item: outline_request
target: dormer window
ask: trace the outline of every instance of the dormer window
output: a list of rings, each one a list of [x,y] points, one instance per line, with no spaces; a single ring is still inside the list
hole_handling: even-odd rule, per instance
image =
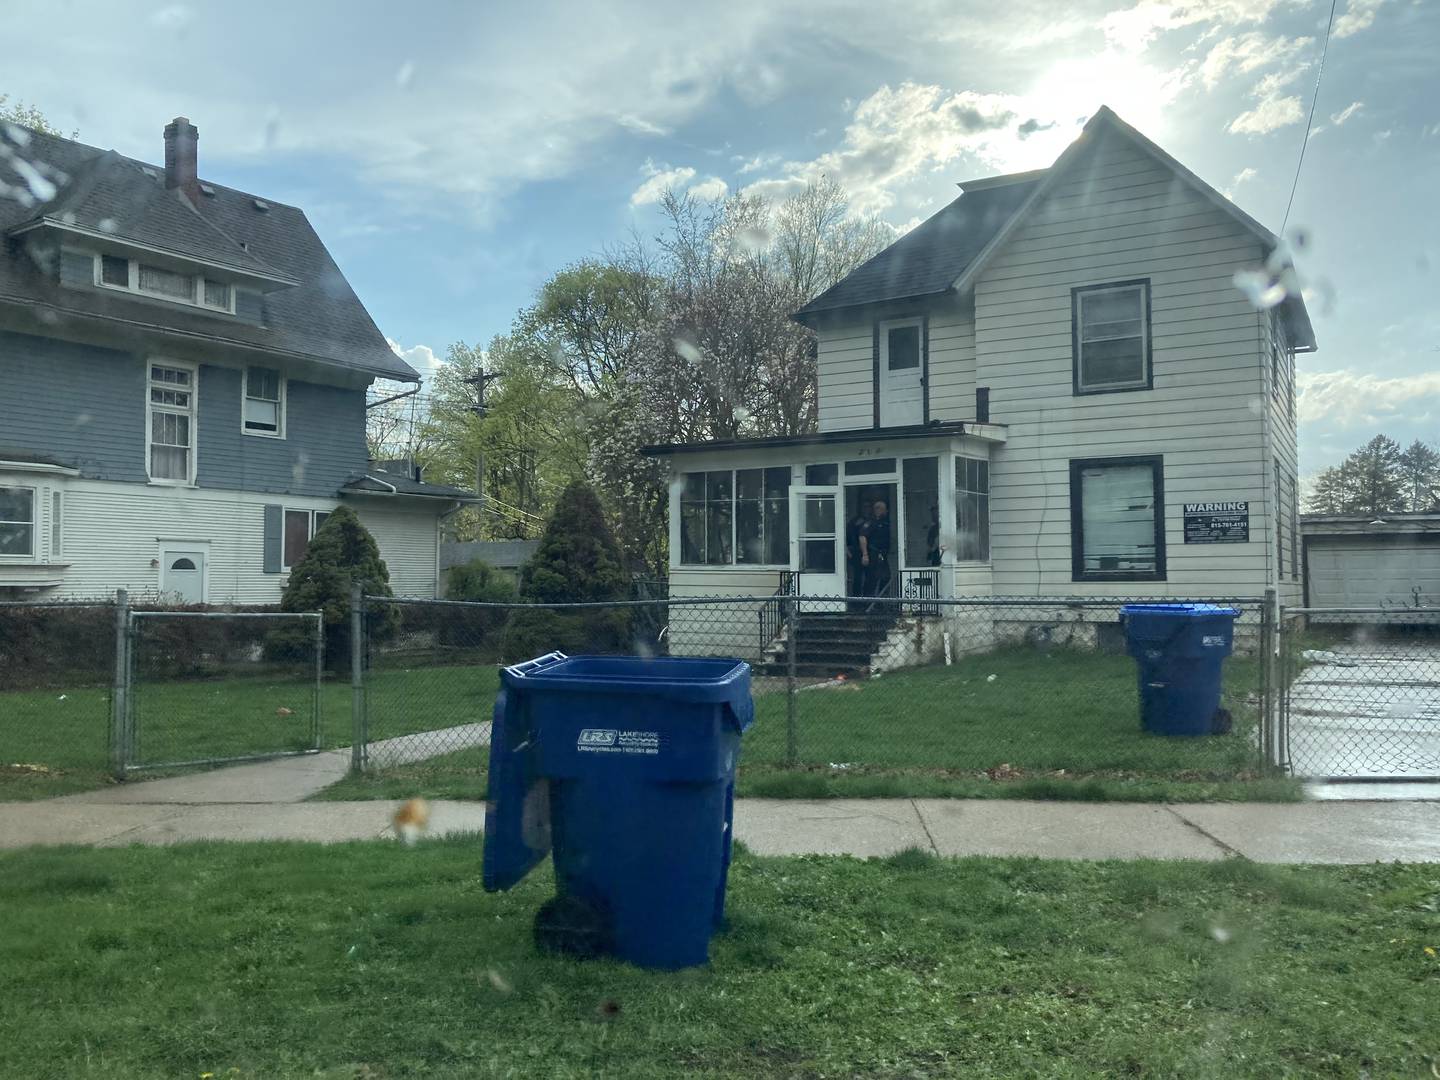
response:
[[[119,290],[230,314],[235,312],[235,289],[230,283],[196,275],[188,274],[135,259],[105,254],[96,255],[95,283],[105,288]]]

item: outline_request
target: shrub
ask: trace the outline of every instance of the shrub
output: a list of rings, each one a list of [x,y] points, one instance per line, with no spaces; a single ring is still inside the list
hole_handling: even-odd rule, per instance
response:
[[[337,506],[313,537],[300,561],[292,570],[281,599],[281,611],[322,612],[325,631],[326,666],[340,671],[350,663],[350,595],[352,582],[359,582],[365,595],[392,597],[386,563],[380,558],[377,543],[349,506]],[[367,613],[367,629],[370,640],[381,641],[393,634],[400,617],[395,605],[374,605]],[[289,648],[311,648],[292,631],[274,631],[266,648],[274,655]]]
[[[559,497],[534,556],[521,571],[520,600],[535,606],[582,602],[595,603],[627,600],[630,588],[619,547],[608,525],[594,491],[581,481],[572,482]],[[628,608],[603,608],[572,610],[537,608],[516,610],[505,629],[503,650],[507,660],[514,662],[557,649],[567,652],[614,652],[630,648],[630,621]]]
[[[450,568],[446,574],[446,595],[447,599],[479,603],[512,604],[518,599],[516,585],[511,579],[483,560],[477,559]],[[477,646],[485,643],[504,627],[509,612],[505,609],[485,609],[440,607],[437,629],[440,644],[450,646]]]

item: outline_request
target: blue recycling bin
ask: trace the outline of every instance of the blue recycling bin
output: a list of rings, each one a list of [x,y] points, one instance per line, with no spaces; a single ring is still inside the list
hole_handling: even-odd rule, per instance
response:
[[[1175,603],[1125,605],[1122,610],[1126,628],[1127,652],[1137,660],[1142,729],[1157,735],[1196,736],[1219,733],[1229,728],[1220,709],[1223,660],[1232,653],[1236,609],[1211,604]]]
[[[732,841],[734,775],[742,735],[753,721],[749,665],[740,660],[565,655],[557,652],[502,670],[492,732],[483,865],[483,884],[489,892],[511,888],[553,850],[557,895],[537,913],[535,931],[538,945],[580,955],[608,954],[646,968],[675,969],[706,963],[710,938],[722,920]]]

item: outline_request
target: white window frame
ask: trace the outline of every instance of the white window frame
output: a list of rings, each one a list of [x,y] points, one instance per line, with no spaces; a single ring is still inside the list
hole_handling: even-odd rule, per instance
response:
[[[171,271],[191,278],[192,284],[192,295],[190,300],[141,289],[139,283],[140,259],[91,251],[93,262],[93,282],[96,287],[112,291],[121,292],[188,307],[198,308],[208,311],[233,315],[236,310],[236,285],[232,282],[225,282],[217,278],[209,279],[228,286],[228,305],[220,306],[207,303],[204,298],[204,284],[207,277],[203,274],[185,275],[178,271]],[[124,286],[103,281],[103,258],[124,259],[128,264],[128,283]],[[146,263],[161,269],[170,269],[157,264]]]
[[[249,436],[282,440],[286,438],[287,416],[287,378],[280,369],[261,365],[255,365],[242,368],[242,387],[240,420],[242,433]],[[251,370],[274,371],[278,380],[278,391],[277,430],[273,432],[251,429],[246,418],[246,405],[251,398],[249,391],[249,379]],[[253,400],[269,402],[269,399],[256,398]]]
[[[31,516],[28,523],[30,527],[31,544],[28,552],[0,554],[0,560],[23,560],[34,561],[38,557],[40,522],[40,489],[31,485],[3,482],[0,486],[6,489],[29,491],[31,498]],[[27,524],[26,522],[6,520],[5,524]]]
[[[146,360],[145,399],[145,464],[147,476],[152,485],[183,487],[194,487],[197,473],[198,439],[198,365],[190,362],[149,356]],[[153,443],[153,416],[156,411],[187,415],[189,420],[190,440],[187,474],[187,479],[157,478],[151,475]],[[188,371],[191,375],[189,391],[190,395],[188,412],[177,407],[155,404],[151,399],[151,389],[165,385],[153,382],[153,370],[156,366]]]
[[[1148,279],[1142,279],[1095,286],[1080,287],[1073,290],[1073,390],[1078,395],[1084,395],[1153,389],[1153,362],[1150,313],[1150,283]],[[1085,380],[1084,347],[1086,343],[1084,329],[1084,310],[1086,298],[1133,291],[1139,295],[1141,359],[1141,373],[1138,379],[1125,382],[1111,382],[1088,384]],[[1131,334],[1107,338],[1094,338],[1092,342],[1112,340],[1130,340]]]
[[[286,562],[287,517],[292,513],[302,513],[307,515],[307,529],[306,548],[313,539],[318,529],[315,518],[317,514],[322,514],[328,517],[336,508],[320,509],[282,506],[280,544],[282,573],[287,573],[293,569],[293,564]]]

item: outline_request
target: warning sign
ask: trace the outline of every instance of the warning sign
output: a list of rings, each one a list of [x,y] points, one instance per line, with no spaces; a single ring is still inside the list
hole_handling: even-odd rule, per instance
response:
[[[1242,543],[1249,541],[1249,520],[1248,501],[1222,501],[1222,502],[1183,503],[1184,543]]]

